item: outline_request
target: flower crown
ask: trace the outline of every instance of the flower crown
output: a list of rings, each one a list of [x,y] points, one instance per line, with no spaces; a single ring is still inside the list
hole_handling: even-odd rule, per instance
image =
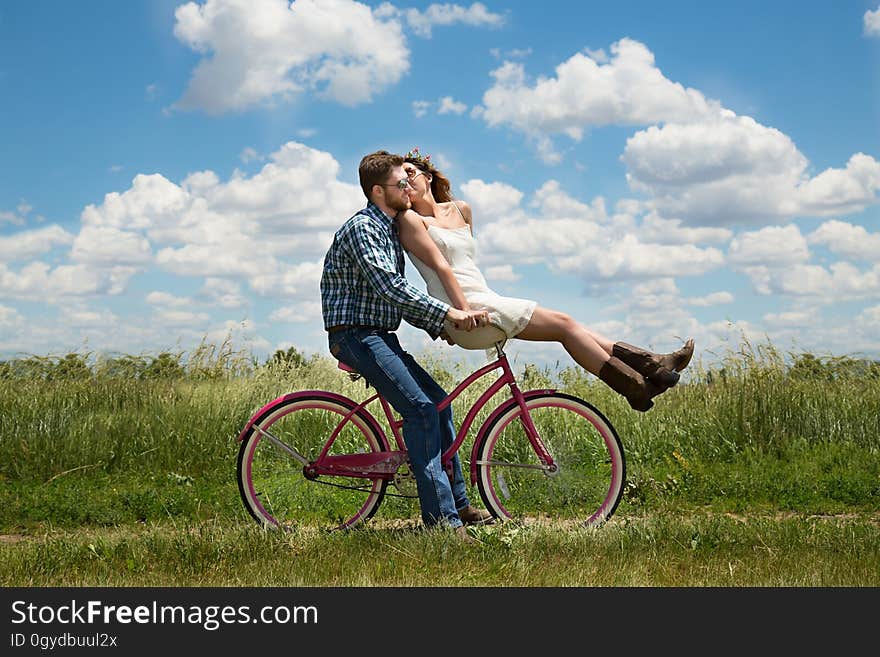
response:
[[[424,164],[428,165],[432,165],[431,158],[430,154],[422,156],[417,146],[411,149],[405,156],[406,159],[411,159]]]

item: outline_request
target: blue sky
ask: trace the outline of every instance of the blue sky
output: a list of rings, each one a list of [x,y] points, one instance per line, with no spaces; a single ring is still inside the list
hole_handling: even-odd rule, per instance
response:
[[[365,203],[357,183],[357,163],[364,154],[380,148],[402,152],[417,145],[447,172],[455,193],[473,206],[482,267],[495,290],[565,312],[609,337],[667,350],[692,335],[704,360],[711,361],[746,338],[788,351],[880,358],[880,2],[626,2],[357,3],[346,0],[91,1],[76,3],[6,0],[0,11],[0,358],[68,353],[153,354],[226,338],[261,358],[282,347],[326,354],[317,292],[321,261],[334,230]],[[509,350],[518,361],[570,364],[560,345],[511,342]],[[476,359],[405,326],[401,338],[412,351]],[[422,288],[414,266],[407,273]]]

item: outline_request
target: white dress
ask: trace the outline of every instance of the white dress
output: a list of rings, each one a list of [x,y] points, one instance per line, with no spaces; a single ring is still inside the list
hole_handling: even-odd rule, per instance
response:
[[[476,243],[468,225],[451,229],[429,224],[427,228],[428,233],[450,265],[468,303],[472,310],[487,310],[492,324],[500,328],[508,338],[513,337],[523,330],[529,322],[537,303],[531,300],[502,296],[491,290],[475,262],[476,252]],[[412,254],[408,253],[410,259],[425,281],[428,294],[452,305],[438,276],[431,268]]]

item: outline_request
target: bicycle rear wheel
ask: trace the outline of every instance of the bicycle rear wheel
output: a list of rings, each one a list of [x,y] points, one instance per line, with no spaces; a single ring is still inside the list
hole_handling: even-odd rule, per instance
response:
[[[387,481],[381,478],[364,478],[321,475],[311,478],[306,477],[303,464],[291,455],[293,450],[311,462],[317,458],[335,429],[356,405],[353,401],[334,395],[312,392],[292,395],[284,401],[270,406],[251,426],[241,443],[237,466],[237,477],[240,495],[247,510],[256,521],[269,527],[291,528],[295,525],[309,525],[334,529],[348,528],[367,520],[376,512],[385,494]],[[384,436],[380,436],[370,422],[366,411],[361,410],[346,422],[328,453],[333,455],[387,451]]]
[[[483,501],[491,512],[500,519],[517,519],[525,522],[578,521],[590,526],[609,519],[619,504],[625,479],[625,460],[622,444],[610,422],[594,407],[584,400],[561,393],[549,393],[527,399],[526,405],[537,432],[554,462],[555,469],[549,469],[540,462],[521,421],[522,410],[512,400],[482,433],[477,450],[478,487]]]

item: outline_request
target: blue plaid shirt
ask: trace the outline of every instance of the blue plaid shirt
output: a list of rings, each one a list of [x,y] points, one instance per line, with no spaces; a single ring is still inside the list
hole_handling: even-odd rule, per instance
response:
[[[402,319],[413,325],[426,331],[435,339],[440,333],[445,316],[450,306],[420,291],[404,277],[404,256],[394,220],[371,202],[365,208],[346,221],[336,233],[332,244],[325,257],[320,285],[324,325],[325,329],[338,325],[357,325],[372,326],[393,331],[398,328]]]

